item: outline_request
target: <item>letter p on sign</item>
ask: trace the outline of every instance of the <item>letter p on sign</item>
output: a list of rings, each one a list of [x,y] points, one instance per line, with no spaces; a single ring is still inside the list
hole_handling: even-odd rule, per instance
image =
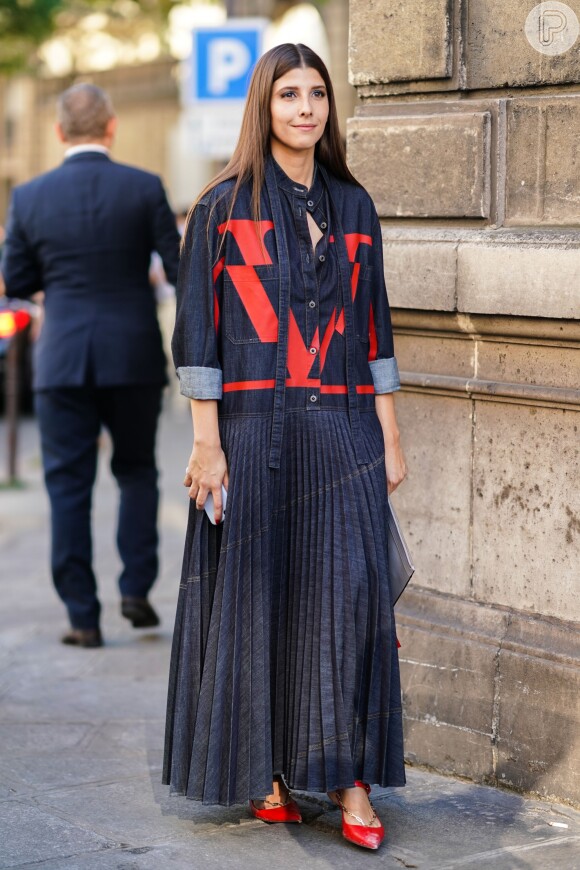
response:
[[[221,26],[213,28],[200,28],[193,31],[192,72],[193,90],[192,97],[194,101],[243,100],[246,96],[252,70],[261,53],[264,19],[231,19]]]
[[[222,96],[227,93],[232,83],[248,72],[252,64],[252,55],[247,45],[242,40],[231,38],[219,38],[209,42],[208,53],[208,91],[215,97]]]

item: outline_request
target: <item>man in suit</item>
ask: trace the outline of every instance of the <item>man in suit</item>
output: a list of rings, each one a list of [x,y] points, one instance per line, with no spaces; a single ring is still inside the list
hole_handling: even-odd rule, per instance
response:
[[[157,625],[159,620],[147,597],[157,575],[157,513],[158,499],[155,439],[163,386],[166,382],[165,363],[154,298],[147,274],[153,250],[160,254],[168,280],[176,282],[180,238],[160,179],[153,174],[111,161],[109,153],[117,125],[109,95],[91,84],[78,84],[59,96],[57,134],[67,149],[63,165],[13,190],[2,267],[7,296],[25,298],[44,290],[45,320],[35,351],[34,387],[41,438],[44,473],[51,506],[52,534],[51,564],[55,586],[68,611],[71,627],[61,641],[86,648],[103,645],[99,622],[100,610],[92,564],[91,503],[97,464],[98,435],[103,425],[110,432],[113,448],[111,467],[120,489],[117,543],[123,566],[119,580],[122,614],[137,628]]]

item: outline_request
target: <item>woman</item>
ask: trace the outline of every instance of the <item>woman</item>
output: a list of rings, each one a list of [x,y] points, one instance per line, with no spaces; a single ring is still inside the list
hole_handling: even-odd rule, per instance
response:
[[[258,61],[251,83],[238,146],[227,168],[206,188],[191,211],[182,254],[173,349],[182,392],[191,398],[194,442],[184,482],[192,499],[175,629],[169,693],[164,781],[176,792],[207,803],[228,805],[249,800],[252,814],[266,821],[301,821],[300,812],[288,789],[325,792],[342,808],[344,837],[367,848],[377,848],[385,833],[368,799],[369,784],[404,785],[401,703],[395,629],[387,575],[387,489],[392,492],[406,475],[392,395],[399,386],[383,272],[380,224],[370,198],[348,171],[340,138],[331,82],[322,60],[304,45],[285,44],[269,51]],[[213,526],[203,510],[208,493],[213,497]],[[227,507],[222,520],[222,483],[227,493]]]

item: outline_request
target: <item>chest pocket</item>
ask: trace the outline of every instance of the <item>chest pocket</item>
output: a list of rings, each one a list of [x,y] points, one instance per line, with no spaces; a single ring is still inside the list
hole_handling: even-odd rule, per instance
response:
[[[373,270],[371,266],[361,265],[359,269],[354,269],[358,264],[354,263],[352,269],[351,278],[353,285],[356,280],[356,293],[353,306],[354,312],[355,333],[358,340],[367,344],[369,343],[369,308],[371,303],[372,289]]]
[[[229,341],[235,344],[268,343],[276,342],[278,337],[278,314],[279,272],[277,266],[247,266],[226,266],[224,278],[224,311],[225,317],[224,332]]]

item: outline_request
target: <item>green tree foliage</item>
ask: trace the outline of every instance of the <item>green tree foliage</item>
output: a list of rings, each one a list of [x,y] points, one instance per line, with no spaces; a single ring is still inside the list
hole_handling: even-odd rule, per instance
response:
[[[0,72],[10,71],[24,64],[30,56],[37,45],[52,32],[56,14],[63,5],[63,0],[0,0]]]
[[[168,14],[174,4],[188,0],[0,0],[0,75],[7,75],[20,69],[43,70],[36,53],[38,47],[53,34],[66,37],[70,46],[74,46],[76,56],[82,56],[85,46],[83,39],[83,19],[95,12],[104,15],[104,30],[114,38],[130,42],[146,31],[158,34],[162,46],[167,49],[164,39]],[[274,20],[301,0],[255,0],[256,14],[271,14]],[[252,12],[253,0],[209,0],[209,2],[223,3],[230,15],[246,15]],[[309,0],[316,6],[322,6],[327,0]]]
[[[122,27],[129,20],[146,20],[161,30],[166,22],[168,11],[176,0],[0,0],[0,74],[6,74],[25,67],[32,68],[35,64],[35,51],[40,44],[54,33],[73,27],[84,16],[95,11],[105,13],[114,27]]]

